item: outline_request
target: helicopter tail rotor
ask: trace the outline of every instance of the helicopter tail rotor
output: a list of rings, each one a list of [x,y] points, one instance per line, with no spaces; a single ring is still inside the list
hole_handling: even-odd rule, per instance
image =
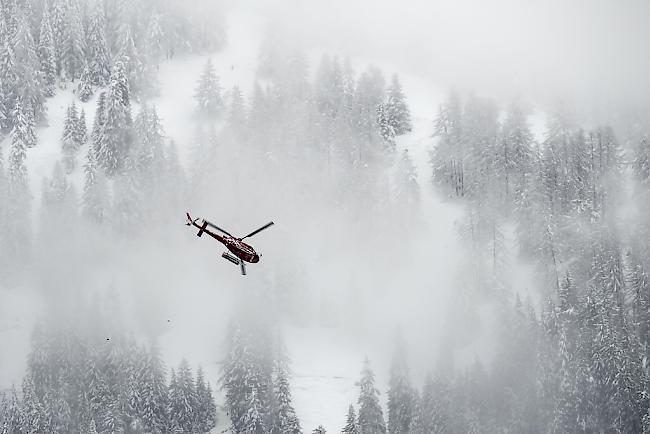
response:
[[[185,224],[187,226],[191,226],[195,224],[200,218],[198,218],[192,219],[189,213],[186,213],[187,220]]]

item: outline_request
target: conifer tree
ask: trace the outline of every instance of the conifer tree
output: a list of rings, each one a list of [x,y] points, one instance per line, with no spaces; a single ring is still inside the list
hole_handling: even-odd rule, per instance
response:
[[[321,425],[320,425],[312,431],[312,434],[326,434],[326,432],[325,428]]]
[[[379,403],[379,393],[375,386],[375,380],[373,371],[371,369],[369,361],[367,357],[364,362],[364,366],[362,372],[362,378],[358,384],[360,388],[360,393],[358,401],[359,407],[359,430],[360,434],[386,434],[386,428],[381,407]]]
[[[650,177],[650,137],[644,135],[641,139],[635,152],[635,155],[632,166],[634,171],[635,177],[643,184],[648,184]]]
[[[509,105],[507,114],[502,129],[502,146],[496,156],[498,176],[503,176],[506,196],[513,194],[521,195],[526,187],[526,181],[532,174],[532,148],[533,136],[527,121],[527,114],[523,106],[519,101],[515,100]]]
[[[272,415],[269,401],[272,391],[271,370],[269,366],[269,355],[265,350],[270,342],[263,330],[258,329],[251,325],[244,326],[239,323],[235,323],[229,332],[228,337],[229,349],[223,365],[220,381],[222,389],[225,393],[225,407],[232,423],[232,429],[237,432],[266,433],[272,428],[271,423]]]
[[[431,162],[434,182],[440,185],[448,187],[455,196],[463,196],[465,192],[464,178],[465,174],[464,166],[465,152],[462,140],[462,109],[460,99],[456,93],[452,92],[446,102],[440,106],[438,114],[434,122],[433,139],[437,137],[438,141],[431,155]]]
[[[395,142],[396,132],[394,126],[391,124],[387,107],[387,105],[383,104],[379,104],[376,109],[377,115],[377,123],[379,130],[380,135],[392,150],[395,146]]]
[[[354,408],[352,404],[350,404],[347,417],[345,426],[342,430],[342,434],[360,434],[357,424],[357,420],[356,415]]]
[[[409,433],[413,417],[412,388],[410,382],[408,369],[406,360],[405,345],[402,337],[398,334],[391,366],[388,396],[388,432],[392,434],[395,433]]]
[[[61,56],[62,72],[65,78],[74,81],[81,77],[84,67],[84,53],[85,49],[84,42],[81,12],[78,0],[71,0],[66,11],[66,19]]]
[[[79,120],[76,107],[73,101],[71,106],[68,107],[64,123],[64,129],[61,143],[62,143],[63,162],[65,167],[66,173],[71,174],[76,165],[76,154],[80,146],[78,129],[79,127]]]
[[[3,160],[1,152],[0,154],[0,203],[8,203],[7,190],[7,178],[5,173]],[[6,235],[6,226],[5,228],[7,213],[7,206],[0,208],[0,243],[4,244],[4,238]],[[4,251],[0,253],[0,271],[2,270],[6,260],[6,255],[9,253]]]
[[[410,112],[406,102],[406,98],[403,92],[398,76],[396,74],[392,76],[391,83],[387,90],[387,100],[385,105],[386,119],[388,124],[397,137],[412,131],[412,124]]]
[[[28,226],[22,223],[30,211],[31,193],[29,187],[28,173],[25,163],[27,148],[34,146],[35,138],[32,125],[28,118],[30,113],[23,111],[20,99],[16,104],[16,123],[11,132],[11,145],[9,151],[7,177],[7,192],[6,227],[5,238],[7,251],[12,252],[14,264],[24,264],[27,259],[31,234]]]
[[[102,87],[110,83],[111,73],[111,64],[104,31],[105,27],[105,17],[98,2],[91,12],[90,20],[87,31],[86,41],[89,76],[83,81],[95,86]]]
[[[3,429],[2,434],[6,434],[21,433],[24,416],[22,412],[21,406],[15,387],[12,386],[4,417],[2,429]]]
[[[96,161],[93,148],[89,148],[88,151],[86,164],[84,165],[85,179],[82,200],[82,215],[88,219],[92,224],[99,224],[103,223],[107,215],[109,208],[109,194],[106,179],[102,171],[100,170]]]
[[[419,201],[420,195],[420,191],[415,168],[407,148],[402,153],[400,158],[397,163],[396,177],[395,182],[395,198],[397,202],[407,207],[407,210],[416,205]]]
[[[300,434],[302,433],[299,421],[294,410],[291,397],[288,375],[283,363],[279,363],[277,375],[275,382],[275,395],[278,415],[277,417],[279,430],[277,432],[280,434]]]
[[[103,128],[105,121],[106,99],[106,92],[101,92],[98,98],[96,108],[95,115],[91,132],[90,137],[90,143],[96,156],[100,150],[101,142],[101,132]]]
[[[40,30],[38,49],[38,55],[40,63],[40,70],[42,74],[43,84],[43,91],[45,96],[53,96],[55,90],[57,73],[54,40],[51,24],[49,6],[46,1],[43,8],[43,13]]]
[[[43,92],[43,86],[40,70],[40,64],[32,34],[29,21],[25,15],[21,10],[18,14],[17,34],[16,32],[13,43],[14,47],[14,59],[12,75],[15,79],[14,83],[16,95],[23,103],[23,109],[33,122],[39,121],[45,119],[45,96]],[[18,121],[14,117],[14,122]]]
[[[63,53],[65,49],[66,26],[67,22],[67,3],[63,0],[52,0],[51,24],[53,36],[54,48],[57,70],[57,74],[61,76],[63,69]]]
[[[315,97],[317,106],[319,112],[328,118],[334,119],[341,113],[343,106],[343,77],[341,68],[337,58],[331,59],[328,55],[324,55],[321,60],[317,73],[315,85]]]
[[[61,233],[65,233],[64,229],[71,228],[70,222],[75,216],[77,208],[76,197],[73,185],[67,180],[60,163],[57,161],[54,166],[51,179],[44,178],[42,193],[42,207],[43,219],[47,227],[46,236],[54,236]]]
[[[78,120],[76,128],[77,136],[77,142],[80,147],[86,144],[88,140],[88,133],[86,119],[85,111],[83,107],[77,119]]]
[[[216,409],[209,384],[205,382],[203,371],[200,366],[197,371],[196,388],[195,428],[202,433],[211,431],[216,425]]]
[[[77,92],[79,99],[83,102],[87,102],[93,94],[92,77],[91,69],[87,66],[85,66],[80,78],[80,80],[77,88]]]
[[[170,385],[169,398],[169,411],[170,425],[176,429],[180,429],[180,432],[193,432],[194,428],[195,412],[197,405],[196,389],[189,365],[184,358],[180,364],[177,372],[175,376],[175,382]]]
[[[46,412],[36,393],[31,377],[28,375],[23,379],[22,412],[22,421],[21,432],[32,433],[46,432],[49,428]]]
[[[200,78],[194,96],[197,102],[199,112],[205,115],[213,116],[219,114],[223,108],[223,101],[221,93],[221,88],[219,83],[219,79],[213,67],[211,59],[208,59]]]
[[[246,112],[244,100],[242,93],[238,86],[234,86],[231,92],[230,104],[227,117],[227,123],[232,132],[235,137],[241,137],[244,131],[246,123]]]
[[[140,373],[142,384],[142,393],[139,397],[138,409],[145,429],[153,433],[159,434],[165,432],[168,425],[167,414],[167,410],[169,406],[169,399],[167,386],[165,380],[165,369],[156,344],[153,344],[151,349],[146,354],[146,361],[143,365],[143,372]]]
[[[108,176],[114,176],[122,171],[125,167],[125,161],[130,153],[132,145],[132,121],[130,107],[130,96],[128,84],[122,62],[118,62],[113,69],[110,86],[105,99],[105,110],[97,122],[101,122],[101,129],[99,133],[97,143],[95,141],[97,160]],[[98,104],[98,116],[100,108]]]
[[[122,170],[115,178],[113,189],[112,223],[117,231],[122,234],[133,234],[136,228],[138,222],[143,216],[144,202],[142,184],[135,163],[131,157],[127,156],[124,160]]]

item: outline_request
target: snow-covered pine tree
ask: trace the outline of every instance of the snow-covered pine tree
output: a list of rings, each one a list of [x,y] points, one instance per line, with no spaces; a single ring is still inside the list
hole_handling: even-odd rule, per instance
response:
[[[44,178],[42,193],[42,205],[41,209],[42,217],[42,223],[44,227],[43,234],[38,238],[49,239],[54,239],[55,244],[60,241],[53,237],[62,236],[72,229],[75,220],[77,209],[77,203],[76,196],[73,185],[67,180],[60,163],[57,161],[54,166],[51,179]]]
[[[52,0],[51,9],[51,25],[53,36],[54,50],[57,69],[57,74],[61,75],[63,67],[63,61],[62,63],[65,42],[67,19],[67,2],[64,0]]]
[[[206,419],[206,425],[210,431],[216,427],[218,422],[217,415],[217,407],[215,402],[211,384],[207,381],[206,392],[203,401],[206,409],[206,413],[208,416]]]
[[[87,81],[94,86],[102,87],[110,83],[111,73],[111,62],[104,31],[105,27],[105,17],[102,9],[100,3],[95,2],[91,12],[86,35],[86,44],[89,73],[89,77]]]
[[[337,117],[342,113],[344,92],[343,85],[343,76],[340,64],[337,58],[332,58],[325,54],[322,58],[318,69],[314,86],[316,104],[319,112],[327,118],[332,119]]]
[[[2,427],[2,434],[6,434],[23,433],[22,428],[24,417],[18,395],[14,386],[11,387],[10,396],[6,405],[3,423]]]
[[[194,425],[196,430],[201,433],[210,432],[216,425],[216,410],[210,386],[205,380],[203,370],[200,366],[197,371],[196,386],[196,404],[194,416],[195,418]]]
[[[402,335],[398,333],[396,340],[390,372],[390,377],[388,395],[388,432],[391,434],[404,434],[409,433],[413,417],[412,388],[410,381],[408,368],[406,358],[406,350],[404,341]]]
[[[634,154],[634,159],[632,165],[635,177],[640,183],[647,185],[650,179],[650,136],[645,135],[640,139]]]
[[[508,197],[514,193],[521,194],[526,185],[526,180],[532,175],[532,148],[533,136],[527,121],[527,112],[523,104],[519,100],[514,100],[509,106],[507,111],[506,118],[502,126],[501,149],[496,155],[497,175],[503,176],[505,192],[505,196]]]
[[[208,59],[205,65],[197,85],[194,96],[197,102],[198,112],[206,116],[214,116],[220,114],[224,105],[218,76],[217,76],[211,59]]]
[[[106,92],[101,92],[97,100],[95,115],[91,132],[90,137],[91,146],[96,156],[98,155],[100,149],[101,143],[100,139],[103,126],[105,122],[106,98]]]
[[[79,83],[77,87],[77,94],[79,98],[82,102],[87,102],[93,94],[94,90],[92,84],[92,74],[90,68],[86,65],[81,75]]]
[[[462,134],[461,138],[465,145],[463,157],[463,180],[464,192],[472,198],[477,205],[479,213],[484,211],[483,203],[498,202],[496,193],[498,190],[495,186],[498,179],[494,171],[498,129],[498,112],[496,102],[489,98],[478,97],[472,94],[466,100],[462,118]],[[495,196],[489,202],[485,199],[487,195]]]
[[[296,415],[292,402],[288,374],[283,363],[278,363],[274,389],[278,415],[277,416],[278,429],[276,434],[302,434],[299,420]]]
[[[326,432],[325,428],[321,425],[320,425],[312,431],[312,434],[326,434]]]
[[[113,192],[112,223],[117,232],[124,234],[133,234],[136,229],[138,223],[143,216],[144,202],[142,186],[136,164],[129,155],[124,160],[121,172],[115,176],[115,181],[113,187]]]
[[[84,111],[83,107],[77,119],[78,121],[76,127],[77,142],[80,147],[84,146],[87,142],[89,137],[88,136],[88,132],[86,120],[85,109]]]
[[[176,402],[178,399],[178,389],[177,378],[176,374],[175,369],[172,368],[170,374],[170,380],[168,388],[168,397],[166,413],[167,417],[167,424],[165,428],[165,432],[170,432],[177,433],[179,429],[175,424],[175,420],[172,420],[171,416],[172,408],[172,402]]]
[[[394,190],[394,194],[396,203],[400,204],[400,208],[406,213],[413,210],[419,201],[420,193],[416,170],[410,155],[408,149],[404,149],[397,163]]]
[[[66,15],[66,19],[61,56],[62,73],[65,79],[74,81],[81,77],[84,67],[85,56],[84,35],[81,9],[78,0],[69,0]]]
[[[89,146],[86,164],[84,165],[85,179],[82,197],[82,215],[88,219],[93,224],[99,224],[103,223],[107,215],[110,206],[109,193],[106,177],[97,164],[93,148]]]
[[[145,62],[144,55],[140,52],[139,47],[134,40],[135,34],[135,27],[126,22],[121,25],[118,42],[119,48],[119,57],[122,61],[132,94],[136,99],[153,94],[156,88],[155,77],[151,75],[148,66]]]
[[[1,151],[0,154],[0,203],[7,203],[8,199],[7,194],[7,179],[4,167],[3,156]],[[4,244],[4,237],[6,234],[6,230],[5,226],[6,218],[7,211],[5,206],[0,209],[0,243]],[[0,254],[0,271],[3,270],[8,252],[2,251]]]
[[[386,434],[386,428],[382,410],[379,401],[379,392],[375,386],[375,378],[368,359],[366,356],[363,367],[361,380],[358,384],[360,388],[360,394],[358,399],[359,409],[358,421],[360,434]]]
[[[23,109],[33,122],[44,120],[46,111],[45,100],[45,96],[43,90],[44,86],[40,72],[40,63],[37,55],[28,17],[26,16],[24,12],[20,11],[17,17],[18,27],[13,42],[13,52],[14,58],[12,76],[15,80],[13,83],[15,87],[13,94],[20,98],[23,105]],[[14,113],[14,122],[17,122],[16,118]]]
[[[178,432],[189,433],[194,432],[195,412],[197,408],[197,401],[196,390],[191,370],[187,361],[183,359],[179,366],[175,376],[175,382],[170,385],[169,399],[169,421],[174,430],[181,430]]]
[[[29,186],[28,172],[25,163],[27,149],[35,144],[35,137],[32,124],[29,119],[30,113],[22,110],[22,104],[19,99],[16,103],[16,122],[11,132],[11,145],[9,149],[7,176],[7,205],[6,210],[5,245],[6,251],[12,252],[11,264],[18,266],[24,266],[29,255],[29,249],[31,238],[31,232],[28,225],[23,223],[30,213],[32,197]]]
[[[35,391],[33,382],[30,376],[26,375],[23,380],[22,391],[23,389],[22,400],[22,412],[23,416],[22,421],[21,432],[28,433],[33,433],[48,432],[50,428],[47,413]]]
[[[457,93],[452,92],[445,103],[440,106],[438,114],[435,120],[432,137],[438,140],[431,155],[431,163],[434,183],[449,188],[451,192],[457,196],[465,195],[464,174],[464,166],[465,152],[462,140],[462,108],[460,98]]]
[[[8,101],[4,94],[2,83],[0,83],[0,133],[2,133],[2,130],[8,128],[10,120],[10,115],[8,107]],[[2,46],[0,43],[0,57],[2,54]],[[7,87],[6,83],[4,87]]]
[[[142,370],[139,374],[141,393],[137,396],[138,400],[137,407],[139,416],[146,431],[157,434],[165,433],[168,423],[167,413],[169,405],[169,399],[165,376],[165,369],[157,344],[153,343],[149,351],[144,355],[146,359],[142,365]]]
[[[237,432],[266,433],[271,429],[272,413],[270,399],[272,395],[272,359],[270,349],[271,340],[267,328],[250,323],[242,324],[238,322],[232,325],[228,335],[229,350],[223,364],[220,380],[221,387],[225,392],[225,407],[232,423],[232,429]]]
[[[43,83],[43,91],[45,96],[53,96],[55,91],[57,74],[54,38],[51,24],[49,3],[46,1],[43,7],[43,12],[39,36],[38,52],[38,56],[40,63],[40,71],[42,75]]]
[[[146,27],[145,40],[146,52],[148,56],[148,62],[150,62],[157,67],[162,59],[164,50],[163,43],[165,37],[161,22],[161,14],[155,13],[150,16]]]
[[[379,133],[390,149],[394,149],[395,145],[395,139],[396,133],[394,128],[391,124],[389,118],[388,110],[386,105],[382,103],[378,105],[376,109],[377,115],[377,119],[376,121],[379,129]]]
[[[360,434],[360,432],[357,423],[357,419],[354,407],[352,404],[350,404],[347,416],[346,423],[342,430],[342,434]]]
[[[570,323],[565,321],[560,326],[560,333],[558,341],[559,345],[560,373],[559,371],[560,381],[558,394],[553,415],[553,428],[554,432],[581,432],[581,419],[585,416],[581,414],[580,398],[581,392],[579,389],[580,383],[580,376],[587,374],[582,372],[581,360],[573,353],[575,346],[571,334]],[[562,287],[565,287],[570,282],[564,279]]]
[[[400,136],[412,131],[412,124],[410,111],[406,102],[406,98],[402,89],[398,76],[395,73],[392,77],[390,86],[387,89],[387,99],[385,105],[385,110],[387,122],[396,136]]]
[[[110,86],[105,101],[104,115],[100,118],[101,128],[97,142],[95,142],[97,159],[100,165],[110,177],[117,175],[125,168],[125,162],[131,151],[133,139],[129,88],[122,62],[117,62],[113,69]],[[98,103],[98,116],[100,107]]]
[[[246,109],[243,94],[238,86],[233,86],[230,95],[230,103],[228,111],[227,120],[228,125],[237,137],[243,134],[246,124],[247,119],[246,116]]]
[[[68,108],[66,112],[66,116],[64,120],[64,129],[61,141],[61,145],[63,157],[62,161],[63,161],[65,169],[68,174],[72,173],[76,165],[76,154],[80,146],[78,129],[79,121],[76,105],[73,103]]]
[[[354,130],[359,137],[368,144],[371,143],[378,133],[377,124],[377,107],[383,102],[385,95],[385,81],[381,72],[378,68],[373,66],[368,68],[358,79],[356,86],[353,117],[353,122]],[[361,148],[357,157],[362,161],[366,161],[372,155],[367,155],[368,150]]]

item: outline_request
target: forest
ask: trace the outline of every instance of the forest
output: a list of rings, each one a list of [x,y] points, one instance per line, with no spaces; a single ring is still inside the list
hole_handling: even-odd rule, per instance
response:
[[[587,122],[570,103],[544,110],[544,134],[535,134],[531,121],[535,106],[522,96],[505,101],[467,89],[450,89],[426,123],[426,160],[421,165],[413,151],[416,122],[401,74],[333,52],[315,54],[287,41],[277,27],[269,26],[259,47],[253,81],[225,87],[217,69],[221,53],[232,43],[221,4],[192,0],[191,5],[153,0],[0,0],[0,306],[13,292],[28,291],[44,305],[29,328],[29,351],[25,358],[3,343],[0,360],[19,360],[21,377],[0,385],[0,433],[152,433],[323,434],[334,426],[342,434],[518,433],[650,433],[650,245],[650,122],[642,116],[631,121]],[[275,237],[286,263],[253,270],[234,295],[219,291],[215,323],[194,312],[198,327],[210,328],[210,343],[193,336],[197,346],[221,348],[218,359],[206,367],[188,357],[165,358],[165,329],[172,324],[169,291],[186,292],[192,306],[208,302],[188,295],[198,280],[177,276],[228,265],[201,258],[190,263],[188,249],[198,248],[181,238],[180,219],[189,208],[249,224],[252,211],[281,209],[291,230]],[[359,349],[353,400],[338,419],[307,427],[298,410],[310,404],[295,402],[292,352],[286,341],[287,330],[318,325],[347,335],[383,322],[380,339],[390,364],[385,380],[378,362]],[[386,273],[408,267],[427,225],[425,196],[460,211],[453,230],[460,260],[450,266],[453,274],[441,329],[417,342],[370,303],[395,283]],[[172,137],[166,131],[170,115],[157,106],[165,92],[158,78],[166,65],[201,56],[201,71],[190,77],[192,108],[183,118],[188,137]],[[469,359],[462,349],[489,325],[481,313],[486,306],[494,311],[489,355],[477,354]],[[349,279],[325,280],[322,286],[341,286],[336,290],[319,290],[303,256],[325,258],[321,276],[352,268]],[[431,346],[425,375],[414,374],[412,352]],[[424,286],[446,285],[440,277],[420,269]],[[207,287],[237,287],[238,280],[224,279]],[[523,285],[517,272],[530,268],[531,282]],[[331,232],[314,238],[315,226],[326,226]],[[63,119],[51,114],[64,100]],[[38,149],[56,148],[55,159]],[[339,255],[344,265],[326,263]],[[34,172],[45,165],[48,174]]]

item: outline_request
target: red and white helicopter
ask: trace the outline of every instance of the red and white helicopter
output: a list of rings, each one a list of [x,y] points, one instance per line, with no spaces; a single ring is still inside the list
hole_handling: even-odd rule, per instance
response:
[[[225,245],[229,252],[223,252],[222,257],[236,265],[240,266],[242,275],[246,275],[246,268],[245,263],[255,263],[259,262],[260,257],[251,246],[242,241],[266,229],[275,224],[272,221],[241,238],[235,237],[225,230],[204,219],[197,218],[193,220],[189,213],[186,213],[187,220],[186,225],[195,227],[199,229],[197,236],[200,237],[205,233]],[[208,229],[210,226],[225,235],[221,235]],[[202,223],[198,224],[197,220],[202,220]]]

